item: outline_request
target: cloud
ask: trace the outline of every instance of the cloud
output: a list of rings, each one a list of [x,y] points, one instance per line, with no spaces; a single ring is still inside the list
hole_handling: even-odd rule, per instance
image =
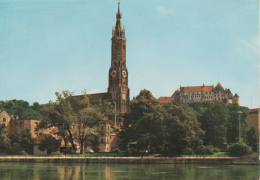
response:
[[[174,13],[174,9],[172,8],[168,8],[164,6],[158,6],[157,8],[157,12],[162,15],[165,15],[170,16]]]
[[[101,92],[100,89],[96,88],[93,89],[87,92],[89,94],[100,93]]]

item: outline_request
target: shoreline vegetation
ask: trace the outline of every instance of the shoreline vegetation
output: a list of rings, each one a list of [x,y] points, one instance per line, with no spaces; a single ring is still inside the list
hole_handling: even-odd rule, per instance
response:
[[[223,156],[240,157],[249,153],[257,152],[258,139],[257,138],[257,129],[248,127],[246,121],[249,109],[235,104],[213,103],[208,102],[200,103],[178,104],[159,104],[159,101],[152,94],[149,90],[143,89],[131,102],[130,107],[130,111],[123,116],[120,131],[114,131],[119,140],[112,148],[111,144],[104,150],[104,144],[112,143],[111,135],[109,138],[110,126],[103,127],[102,123],[109,124],[114,124],[110,121],[115,115],[114,110],[111,106],[110,102],[104,101],[100,101],[92,106],[85,91],[84,94],[84,99],[75,100],[72,93],[65,91],[61,93],[56,93],[57,101],[41,106],[36,103],[31,107],[22,101],[8,101],[0,103],[1,107],[8,111],[7,106],[14,112],[23,112],[25,106],[42,113],[43,119],[40,123],[35,124],[35,132],[28,128],[22,129],[21,122],[11,132],[3,123],[0,128],[0,153],[13,155],[20,154],[29,157],[28,154],[40,154],[36,150],[35,144],[39,145],[38,150],[45,151],[49,154],[60,152],[69,153],[73,154],[80,151],[78,157],[99,156],[97,152],[110,151],[118,155],[109,154],[112,157],[141,157],[151,155],[151,153],[159,154],[163,157],[180,157],[184,158],[209,157],[219,157]],[[48,131],[44,140],[40,139],[37,134],[44,135],[44,130]],[[91,155],[84,154],[87,151],[96,152]],[[76,106],[74,101],[77,101],[78,105]],[[51,138],[45,138],[49,135]],[[35,142],[37,137],[39,141]],[[7,120],[3,118],[3,122]],[[62,146],[63,149],[58,149]]]
[[[234,157],[226,156],[222,154],[222,156],[217,153],[214,155],[193,155],[189,156],[185,155],[178,157],[164,157],[157,155],[149,155],[133,157],[132,156],[128,157],[122,155],[124,154],[112,153],[94,153],[92,154],[59,154],[46,156],[32,155],[0,155],[0,162],[18,162],[43,163],[41,162],[50,163],[125,163],[148,164],[203,164],[234,165],[259,165],[259,153],[253,153],[240,157]]]

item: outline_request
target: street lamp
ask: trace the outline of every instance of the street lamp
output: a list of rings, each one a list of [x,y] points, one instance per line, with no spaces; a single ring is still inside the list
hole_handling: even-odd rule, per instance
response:
[[[242,111],[238,111],[237,114],[238,112],[239,126],[239,142],[242,142],[241,133],[241,118],[240,117],[242,113]]]

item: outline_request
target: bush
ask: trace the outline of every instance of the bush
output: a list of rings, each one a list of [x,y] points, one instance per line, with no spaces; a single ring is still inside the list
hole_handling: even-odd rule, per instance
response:
[[[242,142],[238,142],[240,143],[236,143],[232,145],[228,148],[228,152],[229,151],[231,156],[241,156],[246,154],[250,151],[250,147],[244,143]]]
[[[124,153],[125,156],[137,156],[141,155],[141,154],[138,149],[134,148],[127,148]]]
[[[184,149],[183,154],[186,155],[190,155],[194,154],[193,149],[189,148],[185,148],[187,149]]]
[[[120,153],[122,152],[118,149],[114,149],[110,152],[115,153]]]
[[[220,149],[218,148],[214,148],[213,150],[215,153],[220,152]]]
[[[213,155],[214,154],[214,150],[212,146],[207,146],[201,145],[203,146],[199,146],[195,149],[195,153],[201,155],[203,154],[208,155]]]
[[[66,147],[64,151],[64,154],[74,154],[75,152],[72,147]]]

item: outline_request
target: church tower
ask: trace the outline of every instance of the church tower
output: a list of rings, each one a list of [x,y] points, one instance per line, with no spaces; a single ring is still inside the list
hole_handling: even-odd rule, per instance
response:
[[[125,30],[123,26],[122,25],[121,19],[122,15],[120,12],[120,3],[118,3],[118,11],[116,15],[116,23],[115,27],[112,28],[111,49],[111,66],[109,70],[109,79],[108,94],[109,98],[114,104],[117,111],[118,115],[115,119],[115,127],[119,125],[122,125],[121,117],[129,110],[129,105],[130,101],[129,98],[128,77],[128,73],[126,65],[126,45]]]

